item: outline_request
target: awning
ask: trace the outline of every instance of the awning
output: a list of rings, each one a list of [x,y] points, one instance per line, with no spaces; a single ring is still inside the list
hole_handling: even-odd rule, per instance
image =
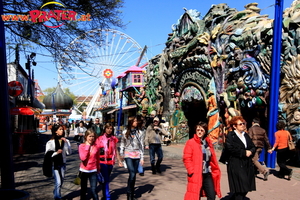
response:
[[[119,109],[114,109],[108,112],[107,113],[107,114],[111,114],[117,110]]]
[[[137,106],[135,103],[134,105],[130,105],[122,107],[122,110],[126,110],[134,108],[138,107]],[[112,114],[114,112],[119,110],[121,108],[117,108],[112,110],[108,112],[106,113],[108,114]]]
[[[138,106],[135,104],[131,105],[130,105],[122,107],[122,110],[126,110],[134,108],[135,108]],[[120,108],[116,109],[119,110],[119,109]]]
[[[44,116],[54,116],[52,115],[61,116],[70,116],[72,114],[70,110],[66,109],[59,109],[54,112],[52,109],[44,109],[42,113],[39,115]]]
[[[25,107],[15,107],[10,109],[10,114],[13,115],[38,115],[40,114],[40,110],[38,109],[36,109],[32,107],[27,106]]]

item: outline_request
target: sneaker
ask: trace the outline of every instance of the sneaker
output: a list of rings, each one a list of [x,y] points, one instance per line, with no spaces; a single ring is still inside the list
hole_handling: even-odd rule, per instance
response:
[[[291,179],[293,173],[293,170],[291,170],[289,175],[288,176],[288,180],[292,180]]]
[[[268,180],[268,177],[270,173],[268,172],[270,171],[268,171],[264,173],[264,177],[263,180],[266,181]]]

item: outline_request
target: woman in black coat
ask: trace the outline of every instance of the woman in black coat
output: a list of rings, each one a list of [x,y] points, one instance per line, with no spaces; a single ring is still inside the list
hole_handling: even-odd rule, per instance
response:
[[[243,200],[246,195],[249,191],[256,191],[255,180],[254,168],[252,158],[255,152],[255,146],[249,136],[245,131],[246,129],[246,125],[245,121],[242,116],[234,116],[230,122],[233,129],[233,131],[228,133],[226,141],[226,147],[230,155],[229,161],[227,167],[228,178],[230,191],[232,193],[234,193],[234,200]]]

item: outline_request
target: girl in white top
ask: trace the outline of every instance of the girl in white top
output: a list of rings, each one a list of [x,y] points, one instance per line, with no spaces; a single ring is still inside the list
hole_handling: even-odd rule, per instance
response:
[[[139,163],[143,165],[144,161],[143,157],[144,151],[144,147],[141,135],[141,131],[138,127],[138,121],[137,117],[130,117],[128,121],[128,125],[127,130],[124,131],[122,136],[120,148],[120,152],[121,160],[125,160],[129,174],[129,176],[127,184],[127,199],[133,200],[134,198],[134,190],[136,178],[136,173],[138,169]]]
[[[64,137],[65,135],[64,130],[62,125],[54,125],[52,128],[52,137],[46,144],[46,149],[45,154],[50,151],[54,153],[52,153],[53,168],[53,172],[55,183],[54,192],[53,190],[54,195],[54,199],[61,199],[61,189],[63,182],[65,174],[66,166],[66,155],[70,155],[72,153],[71,146],[69,140]]]

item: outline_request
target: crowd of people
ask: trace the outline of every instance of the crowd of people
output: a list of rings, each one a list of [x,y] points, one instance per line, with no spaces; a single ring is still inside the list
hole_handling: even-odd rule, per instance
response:
[[[167,131],[160,124],[162,120],[154,115],[146,121],[140,116],[133,116],[128,119],[127,128],[124,130],[120,139],[119,151],[118,146],[119,139],[115,136],[115,132],[113,124],[109,123],[102,125],[98,118],[93,122],[85,124],[82,120],[74,130],[74,133],[78,146],[79,157],[81,161],[79,168],[81,183],[80,199],[86,199],[88,191],[88,179],[89,181],[91,195],[94,200],[100,199],[96,190],[98,182],[102,185],[102,199],[107,200],[111,199],[109,186],[111,174],[116,161],[120,167],[126,167],[128,172],[127,190],[127,200],[131,200],[135,199],[134,191],[137,173],[144,176],[144,150],[148,148],[150,157],[150,162],[152,174],[161,173],[161,164],[163,160],[162,141],[163,136],[168,135]],[[230,130],[226,135],[226,139],[224,143],[224,149],[221,157],[225,157],[227,168],[229,188],[233,200],[241,200],[245,198],[248,192],[256,190],[255,177],[257,172],[263,174],[263,180],[268,181],[269,170],[258,161],[263,148],[265,148],[270,154],[277,150],[277,162],[280,169],[278,178],[284,178],[286,175],[290,181],[293,171],[286,166],[287,157],[289,149],[287,142],[291,136],[289,132],[285,130],[285,123],[280,121],[277,124],[277,131],[275,135],[276,140],[272,148],[269,141],[265,130],[260,125],[260,120],[254,117],[251,128],[247,131],[245,119],[241,116],[234,116],[230,122]],[[208,134],[208,124],[201,121],[194,128],[194,137],[188,140],[185,145],[183,153],[183,162],[187,172],[187,190],[184,199],[199,199],[204,196],[209,200],[213,200],[217,197],[222,198],[220,186],[221,172],[219,165],[219,160],[216,155],[214,146]],[[45,154],[52,156],[52,171],[55,182],[53,194],[55,199],[61,199],[61,189],[63,184],[66,167],[66,156],[72,153],[70,142],[65,135],[64,126],[58,124],[52,126],[52,138],[47,142]],[[66,127],[67,137],[69,135]]]
[[[263,175],[263,180],[268,181],[269,170],[259,162],[259,157],[264,147],[270,154],[277,150],[277,163],[280,169],[278,175],[279,179],[287,176],[287,180],[291,179],[293,171],[286,166],[286,162],[289,157],[289,152],[288,141],[291,140],[291,135],[285,128],[285,123],[280,120],[277,124],[277,131],[275,134],[275,142],[272,148],[270,144],[265,129],[261,128],[259,118],[253,119],[251,128],[247,131],[245,119],[241,116],[234,116],[229,123],[230,130],[226,135],[223,151],[219,161],[227,165],[228,182],[232,200],[244,200],[248,192],[256,190],[255,178],[256,174],[256,170]],[[208,200],[214,200],[216,196],[221,197],[220,186],[220,170],[212,142],[208,137],[207,128],[207,124],[203,122],[196,124],[194,137],[186,142],[183,155],[183,161],[187,171],[187,190],[184,199],[199,199],[206,196]]]

